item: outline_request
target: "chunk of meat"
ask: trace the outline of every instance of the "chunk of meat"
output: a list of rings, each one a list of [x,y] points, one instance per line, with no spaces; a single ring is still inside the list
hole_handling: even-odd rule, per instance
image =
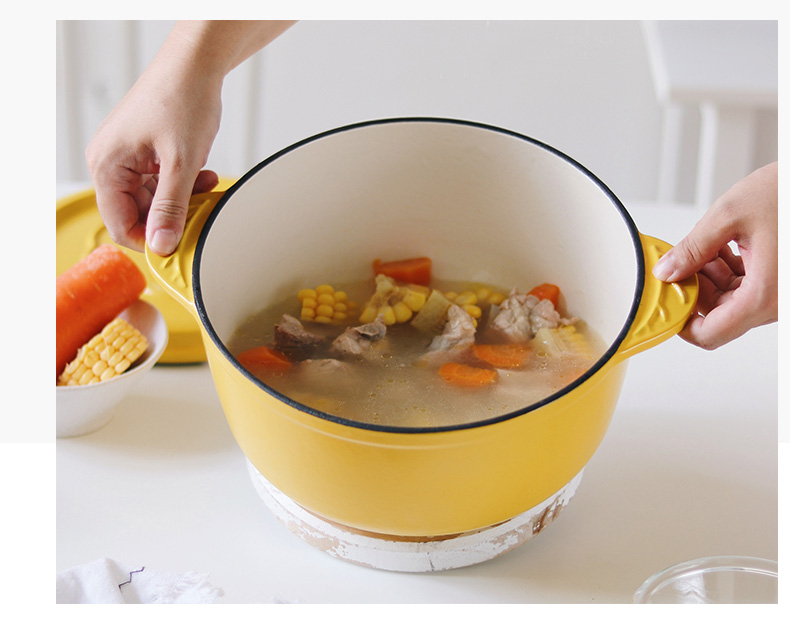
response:
[[[348,356],[372,358],[380,354],[385,344],[384,338],[387,330],[383,316],[378,316],[373,322],[359,326],[348,328],[332,342],[329,353],[341,356]]]
[[[501,304],[499,310],[489,326],[489,331],[507,342],[522,343],[531,340],[540,328],[555,328],[561,324],[570,324],[575,322],[576,318],[566,319],[561,317],[550,300],[545,299],[541,300],[534,296],[527,294],[521,294],[515,288]]]
[[[299,375],[300,384],[304,390],[296,391],[291,394],[292,398],[303,403],[331,413],[336,413],[346,397],[348,390],[358,388],[361,384],[359,375],[349,363],[334,358],[323,358],[319,359],[308,359],[299,363],[294,369]]]
[[[475,327],[473,318],[462,308],[453,304],[447,310],[447,321],[441,334],[434,337],[431,342],[426,353],[421,359],[432,364],[438,362],[448,362],[459,359],[469,353],[475,340]]]
[[[311,357],[325,342],[325,338],[309,332],[297,318],[284,313],[281,322],[274,325],[274,347],[296,360],[301,360]]]
[[[344,380],[353,374],[349,364],[340,360],[331,358],[323,358],[321,359],[308,359],[300,363],[297,368],[304,379],[312,381],[326,381],[326,384],[333,384],[340,380]]]

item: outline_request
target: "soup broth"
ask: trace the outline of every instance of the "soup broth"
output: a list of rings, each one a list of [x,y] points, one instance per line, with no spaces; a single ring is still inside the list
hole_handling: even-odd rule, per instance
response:
[[[382,316],[371,321],[370,306],[383,285],[404,285],[380,274],[377,279],[332,286],[341,291],[337,305],[342,310],[322,323],[303,316],[301,302],[294,296],[259,311],[240,325],[227,345],[231,353],[261,381],[293,400],[330,415],[364,423],[400,427],[440,427],[472,423],[508,414],[544,399],[575,380],[590,368],[603,351],[602,341],[583,320],[559,315],[545,299],[537,306],[535,297],[489,284],[432,279],[430,286],[410,286],[427,297],[440,290],[447,308],[438,324],[420,325],[418,319],[427,302],[406,321],[385,324]],[[516,333],[512,327],[524,327],[521,313],[514,319],[504,313],[515,305],[517,313],[531,303],[535,305],[528,313],[527,335]],[[297,344],[275,332],[285,323],[303,331]],[[272,361],[246,363],[244,353],[264,349]],[[359,334],[357,328],[364,328],[360,338],[343,347],[335,343],[341,336]],[[546,320],[539,313],[548,311]]]

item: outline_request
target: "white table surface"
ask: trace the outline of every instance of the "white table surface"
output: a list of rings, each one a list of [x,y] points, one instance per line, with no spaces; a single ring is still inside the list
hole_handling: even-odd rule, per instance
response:
[[[344,562],[305,544],[275,519],[257,495],[247,475],[245,459],[228,428],[207,366],[159,366],[147,376],[140,389],[121,403],[116,417],[101,430],[83,437],[56,441],[56,571],[105,557],[159,571],[208,573],[211,582],[225,590],[222,603],[629,603],[636,588],[651,574],[675,563],[702,556],[732,554],[778,559],[777,436],[778,328],[774,325],[757,329],[713,353],[697,349],[677,337],[630,360],[625,384],[607,436],[589,463],[576,496],[555,522],[526,544],[492,561],[458,570],[423,574],[407,574],[378,571]],[[640,231],[676,243],[700,215],[689,207],[637,205],[628,205]]]

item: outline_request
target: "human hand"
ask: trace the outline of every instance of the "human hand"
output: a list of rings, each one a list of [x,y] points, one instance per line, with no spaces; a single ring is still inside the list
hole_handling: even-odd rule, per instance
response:
[[[653,270],[655,277],[666,282],[679,281],[695,273],[699,275],[699,297],[696,310],[680,334],[683,339],[702,348],[712,350],[739,337],[752,328],[777,321],[778,317],[778,162],[759,169],[740,181],[716,200],[688,235],[658,261]],[[730,248],[729,241],[737,243],[738,255]]]
[[[158,255],[167,255],[174,251],[183,232],[190,194],[212,189],[218,182],[217,174],[209,170],[202,170],[219,127],[221,111],[221,77],[203,73],[199,66],[164,48],[159,55],[100,127],[87,149],[86,156],[95,187],[98,208],[111,238],[120,244],[142,252],[146,243]]]
[[[146,243],[155,253],[165,256],[174,251],[183,233],[190,194],[211,190],[218,182],[217,173],[203,169],[220,124],[222,83],[228,72],[288,29],[295,22],[286,20],[210,20],[178,22],[153,61],[130,91],[102,124],[87,148],[86,157],[95,188],[99,212],[112,239],[119,244],[142,251]]]

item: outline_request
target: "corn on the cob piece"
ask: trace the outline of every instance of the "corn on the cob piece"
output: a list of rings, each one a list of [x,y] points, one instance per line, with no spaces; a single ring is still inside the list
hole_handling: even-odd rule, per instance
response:
[[[376,291],[363,309],[359,319],[362,324],[372,323],[380,315],[384,318],[385,324],[389,326],[394,324],[407,322],[413,317],[414,313],[420,310],[425,303],[429,289],[415,284],[396,285],[395,280],[387,275],[379,274],[376,278]]]
[[[477,321],[482,315],[482,310],[480,306],[480,301],[477,294],[470,289],[460,293],[453,291],[443,292],[444,297],[451,302],[463,308],[473,319],[475,327],[477,327]]]
[[[107,324],[103,330],[80,348],[75,359],[68,363],[58,381],[58,385],[85,385],[107,380],[122,373],[143,354],[148,345],[147,339],[134,327],[126,321],[119,317]]]
[[[593,358],[592,348],[586,338],[572,325],[564,325],[554,329],[542,328],[538,330],[532,344],[537,354],[558,357],[566,355],[575,355],[589,360]]]
[[[506,297],[506,295],[500,292],[494,291],[486,287],[481,287],[468,291],[469,293],[473,293],[477,299],[476,304],[481,306],[486,305],[497,305],[504,301]]]
[[[467,290],[460,293],[452,291],[445,292],[444,296],[453,303],[460,306],[465,309],[475,322],[475,326],[477,326],[477,320],[482,317],[483,308],[488,305],[494,305],[499,304],[506,298],[504,294],[493,291],[485,287],[481,287],[473,290]]]
[[[322,284],[313,289],[307,288],[298,291],[297,298],[301,305],[300,316],[302,320],[314,321],[321,323],[340,323],[346,321],[348,317],[356,313],[357,307],[356,303],[350,301],[346,292],[335,290],[333,286],[326,284]]]

